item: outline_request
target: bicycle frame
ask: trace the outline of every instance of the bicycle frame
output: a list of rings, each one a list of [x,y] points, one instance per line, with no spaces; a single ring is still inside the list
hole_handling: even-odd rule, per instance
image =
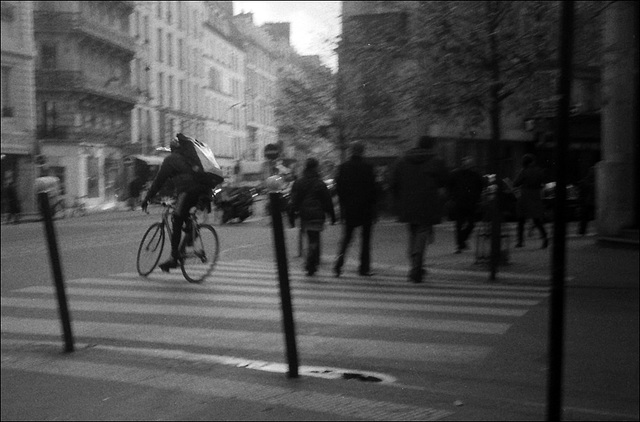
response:
[[[173,212],[175,208],[173,204],[165,202],[161,202],[164,208],[162,219],[163,223],[167,231],[169,241],[171,241],[172,236],[173,224],[172,220]],[[198,235],[198,219],[196,213],[198,207],[193,206],[189,212],[189,216],[185,222],[186,223],[190,223],[191,231],[189,234],[194,241]],[[186,239],[186,232],[185,235],[181,236],[181,242],[180,240],[179,250],[183,250]]]

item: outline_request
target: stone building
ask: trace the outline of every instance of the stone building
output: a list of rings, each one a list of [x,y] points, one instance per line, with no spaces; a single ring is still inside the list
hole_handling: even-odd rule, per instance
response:
[[[277,142],[277,131],[274,113],[274,103],[276,91],[277,65],[273,42],[267,32],[253,23],[253,13],[241,13],[233,16],[233,21],[241,36],[246,55],[244,104],[246,108],[247,130],[247,150],[248,158],[253,161],[264,161],[264,147],[268,144]]]
[[[37,53],[35,78],[36,82],[37,137],[40,151],[46,158],[46,168],[61,179],[64,193],[70,201],[76,196],[86,196],[86,203],[90,206],[116,200],[123,190],[124,184],[123,158],[129,150],[131,129],[131,112],[139,98],[131,85],[130,63],[136,52],[136,45],[129,31],[129,18],[134,9],[134,1],[34,1],[34,24]]]
[[[248,145],[246,128],[245,79],[246,53],[238,30],[232,23],[233,7],[230,1],[209,1],[207,5],[207,17],[205,21],[205,45],[204,62],[207,79],[204,92],[206,115],[206,130],[205,139],[212,147],[228,181],[236,183],[236,164],[251,162],[255,159],[255,152]]]
[[[34,71],[36,52],[33,34],[33,15],[32,2],[18,1],[2,1],[0,12],[1,18],[1,85],[0,90],[2,98],[1,111],[1,132],[0,141],[2,186],[9,182],[15,183],[23,213],[35,210],[35,196],[33,192],[33,183],[36,175],[35,156],[37,152],[35,148],[35,94]]]

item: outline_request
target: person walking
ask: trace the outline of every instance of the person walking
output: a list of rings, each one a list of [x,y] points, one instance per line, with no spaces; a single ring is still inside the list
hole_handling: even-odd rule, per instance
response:
[[[588,170],[586,176],[579,182],[579,217],[578,234],[582,236],[586,234],[589,221],[594,218],[595,204],[595,167],[591,166]]]
[[[524,246],[524,230],[525,224],[528,219],[532,219],[541,236],[542,240],[541,249],[548,248],[548,237],[543,223],[544,213],[544,204],[542,198],[542,189],[544,185],[545,177],[545,173],[543,169],[537,165],[534,154],[525,154],[522,159],[522,168],[513,182],[513,186],[520,189],[519,195],[516,205],[516,213],[518,222],[517,229],[518,240],[516,246],[519,248]]]
[[[320,262],[320,235],[324,228],[327,213],[331,219],[331,223],[335,225],[336,219],[333,204],[328,188],[319,175],[319,161],[314,158],[307,158],[301,179],[295,181],[291,189],[291,198],[294,215],[299,216],[301,226],[307,233],[308,241],[307,254],[305,264],[305,269],[308,276],[314,275]]]
[[[19,224],[21,208],[15,184],[13,180],[8,180],[3,190],[3,193],[5,197],[7,214],[7,222],[13,222],[13,224]]]
[[[395,163],[391,177],[391,189],[398,212],[400,221],[407,223],[409,234],[408,252],[410,265],[409,280],[415,283],[421,283],[426,272],[423,266],[424,257],[428,244],[433,243],[434,239],[433,225],[440,223],[442,218],[442,203],[439,190],[447,185],[448,172],[443,161],[433,152],[435,140],[427,136],[422,136],[419,141],[417,147],[409,150]]]
[[[457,170],[453,171],[449,179],[448,187],[450,198],[452,202],[452,216],[455,222],[455,239],[457,247],[455,253],[458,254],[463,250],[468,249],[467,241],[475,226],[477,211],[482,192],[484,185],[484,181],[481,175],[475,170],[475,161],[472,157],[468,156],[463,158],[461,167]]]
[[[140,200],[140,195],[143,187],[143,183],[142,179],[137,175],[129,184],[129,206],[131,211],[135,211],[136,207],[137,207]]]
[[[336,186],[340,207],[340,220],[344,223],[342,236],[339,246],[339,251],[334,266],[334,276],[340,277],[345,260],[345,256],[355,229],[361,226],[361,241],[359,275],[364,276],[372,276],[370,252],[371,230],[376,217],[377,189],[374,168],[364,160],[364,144],[356,141],[351,146],[351,156],[349,160],[339,166],[336,181]]]

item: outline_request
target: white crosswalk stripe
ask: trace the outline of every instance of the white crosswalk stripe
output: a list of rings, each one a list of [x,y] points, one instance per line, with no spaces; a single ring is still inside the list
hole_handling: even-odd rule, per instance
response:
[[[340,279],[324,273],[308,279],[299,269],[290,266],[289,271],[299,354],[307,361],[338,364],[342,361],[372,360],[390,368],[401,363],[465,365],[478,364],[487,358],[493,349],[495,339],[505,334],[515,322],[549,295],[546,287],[489,284],[431,273],[428,284],[416,285],[406,282],[406,271],[384,267],[379,275],[367,279],[345,273]],[[220,262],[205,284],[187,284],[179,271],[168,274],[154,272],[146,279],[133,272],[104,277],[80,278],[66,283],[74,335],[77,341],[108,345],[131,345],[131,350],[138,350],[142,346],[163,352],[188,349],[230,352],[240,357],[264,354],[265,360],[280,361],[283,355],[282,315],[277,271],[273,263],[248,261]],[[53,286],[33,286],[14,291],[1,298],[3,339],[22,341],[40,338],[50,341],[61,332]],[[381,411],[371,413],[370,419],[407,419],[436,420],[452,413],[443,409],[409,406],[392,409],[394,403],[378,402],[371,405]],[[48,373],[54,370],[36,362],[6,358],[12,353],[3,349],[2,367]],[[109,378],[112,372],[127,369],[96,365],[89,376]],[[312,399],[289,401],[285,403],[294,407],[306,403],[310,410],[314,408]],[[55,371],[81,377],[76,368],[60,366]],[[243,399],[270,402],[260,394],[248,395]],[[233,386],[239,391],[260,390],[259,386]],[[337,401],[336,397],[317,396],[315,400]],[[346,405],[335,407],[335,412],[348,413]],[[456,342],[454,335],[468,336],[469,340]],[[210,384],[212,380],[202,380],[202,384]]]

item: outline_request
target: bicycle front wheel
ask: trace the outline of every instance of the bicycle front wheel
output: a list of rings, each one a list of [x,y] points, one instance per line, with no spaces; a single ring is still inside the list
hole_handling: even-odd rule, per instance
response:
[[[193,246],[186,245],[181,264],[181,269],[185,279],[191,283],[200,283],[213,271],[219,255],[219,242],[217,233],[211,225],[205,224],[198,224],[198,235],[193,242]]]
[[[165,234],[163,224],[158,222],[150,226],[145,233],[140,243],[137,255],[137,270],[140,275],[146,276],[154,270],[161,257],[165,240]]]

